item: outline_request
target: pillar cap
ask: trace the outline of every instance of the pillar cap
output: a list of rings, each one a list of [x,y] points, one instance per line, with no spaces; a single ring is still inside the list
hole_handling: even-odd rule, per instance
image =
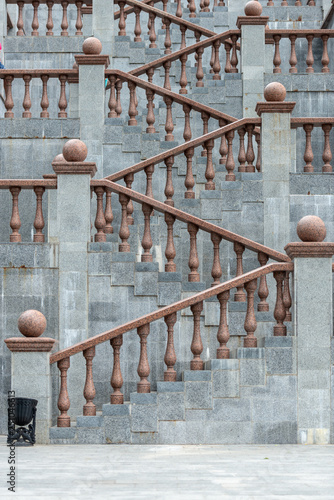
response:
[[[266,26],[268,22],[269,18],[268,16],[261,16],[262,12],[262,6],[258,0],[250,0],[245,6],[244,10],[245,16],[238,16],[236,24],[239,30],[243,25],[262,25]]]
[[[86,144],[82,141],[78,139],[71,139],[65,143],[63,150],[63,154],[57,155],[52,162],[53,170],[58,175],[63,174],[88,174],[92,177],[94,176],[97,170],[95,162],[85,162],[88,152]]]
[[[278,82],[272,82],[266,86],[264,90],[264,96],[267,102],[258,102],[256,106],[255,110],[260,117],[262,113],[291,113],[295,106],[296,102],[285,101],[286,93],[285,86]]]
[[[40,311],[34,310],[27,310],[21,314],[18,320],[18,326],[20,333],[26,338],[16,337],[5,339],[5,342],[10,351],[15,352],[50,352],[52,349],[56,341],[55,339],[45,337],[41,338],[40,337],[45,330],[47,323],[45,316]]]
[[[37,310],[27,310],[20,315],[18,321],[18,328],[21,334],[27,337],[38,337],[42,335],[45,330],[47,323],[45,316],[41,312]]]
[[[83,65],[103,65],[107,68],[110,64],[110,60],[108,55],[101,55],[102,47],[100,40],[95,37],[89,37],[83,42],[82,49],[85,54],[75,55],[75,61],[78,66]]]
[[[255,17],[261,16],[262,12],[262,6],[259,1],[255,0],[251,0],[245,5],[244,12],[246,16],[250,16]]]
[[[84,40],[82,47],[82,49],[85,55],[100,55],[102,50],[102,45],[101,41],[97,38],[93,36],[91,36]]]
[[[320,217],[316,216],[309,215],[304,217],[298,222],[297,227],[297,234],[301,241],[306,242],[321,242],[325,239],[326,235],[326,227],[323,221]]]
[[[334,243],[329,243],[323,242],[326,236],[326,227],[323,221],[319,217],[310,215],[302,218],[297,225],[297,235],[303,242],[293,242],[286,245],[285,250],[288,255],[291,259],[298,257],[311,258],[331,258],[334,254]]]

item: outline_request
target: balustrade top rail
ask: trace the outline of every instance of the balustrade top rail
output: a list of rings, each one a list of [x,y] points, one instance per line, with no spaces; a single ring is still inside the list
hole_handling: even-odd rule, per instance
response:
[[[322,125],[329,124],[334,124],[334,117],[293,117],[295,118],[291,118],[291,128],[295,129],[296,128],[303,127],[304,124],[311,124],[316,127],[321,127]]]
[[[276,271],[293,271],[293,262],[286,263],[275,263],[269,264],[213,287],[182,300],[141,317],[92,337],[84,341],[59,351],[50,357],[50,365],[65,358],[72,356],[89,348],[98,345],[137,328],[172,314],[217,295],[223,292],[240,286],[248,282]]]
[[[28,74],[34,78],[39,78],[43,76],[48,76],[51,78],[56,78],[63,75],[68,76],[78,77],[78,69],[0,69],[0,78],[4,79],[7,76],[11,76],[15,78],[22,78]]]
[[[334,38],[334,30],[332,29],[275,29],[269,29],[265,31],[265,37],[271,39],[276,35],[280,35],[283,38],[288,38],[291,36],[295,36],[298,38],[305,38],[309,35],[313,35],[316,39],[326,35],[330,38]]]
[[[52,180],[46,179],[0,179],[0,189],[7,189],[13,187],[19,187],[22,189],[33,189],[36,187],[42,187],[46,189],[57,189],[57,179]]]
[[[150,5],[163,2],[161,1],[163,0],[143,0],[140,2],[141,4]],[[128,15],[134,12],[134,7],[130,7],[130,6],[124,8],[124,14]],[[116,10],[118,11],[114,11],[114,19],[116,20],[120,18],[120,10]],[[116,1],[115,4],[116,6]]]

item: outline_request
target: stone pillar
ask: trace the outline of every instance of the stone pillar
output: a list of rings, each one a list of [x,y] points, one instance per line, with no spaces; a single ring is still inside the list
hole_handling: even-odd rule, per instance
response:
[[[19,317],[18,326],[20,331],[26,338],[17,337],[6,339],[5,342],[11,353],[11,390],[15,392],[15,397],[21,397],[34,399],[38,400],[36,418],[36,444],[49,444],[49,429],[52,424],[52,399],[50,365],[50,353],[56,341],[52,338],[40,337],[44,332],[46,325],[46,320],[44,316],[41,312],[34,310],[27,310]]]
[[[59,348],[63,349],[88,338],[88,244],[90,240],[91,229],[90,214],[90,178],[96,174],[96,167],[95,163],[85,161],[87,154],[87,147],[81,140],[73,139],[65,144],[63,150],[64,161],[54,161],[52,165],[57,177],[57,221],[59,248]],[[68,379],[71,404],[71,416],[81,415],[84,402],[83,396],[85,365],[83,356],[73,356],[68,374]]]
[[[241,31],[241,68],[243,87],[243,117],[256,117],[255,110],[256,103],[263,98],[265,63],[265,27],[268,21],[269,17],[261,17],[262,7],[258,1],[253,0],[247,3],[245,7],[245,16],[239,16],[237,20],[237,26]]]
[[[291,169],[291,142],[290,125],[291,113],[296,103],[284,101],[286,93],[285,87],[281,83],[272,82],[265,88],[264,95],[267,102],[258,102],[255,110],[262,119],[261,132],[261,142],[262,154],[261,167],[263,179],[264,219],[264,244],[278,251],[283,251],[284,247],[290,240],[289,229],[289,176]]]
[[[294,308],[295,328],[297,339],[297,368],[298,402],[297,416],[298,422],[298,444],[330,444],[331,390],[331,340],[333,329],[332,319],[333,311],[332,284],[332,256],[334,252],[334,243],[325,243],[326,229],[322,220],[315,216],[307,216],[300,220],[297,226],[297,233],[302,242],[290,243],[285,247],[286,252],[294,262]]]
[[[105,118],[105,69],[109,64],[109,56],[105,55],[100,55],[102,49],[102,45],[100,41],[94,37],[90,37],[85,40],[82,47],[85,55],[76,55],[75,58],[79,68],[79,100],[80,138],[87,145],[89,152],[88,160],[96,163],[99,177],[103,177],[103,137]]]
[[[115,26],[117,30],[118,23],[117,21],[117,25],[114,20],[114,2],[109,0],[93,0],[92,32],[93,36],[98,38],[102,43],[104,53],[108,55],[111,60],[114,53],[114,34]]]

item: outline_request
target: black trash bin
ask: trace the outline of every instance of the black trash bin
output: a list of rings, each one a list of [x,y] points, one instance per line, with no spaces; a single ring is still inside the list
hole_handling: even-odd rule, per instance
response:
[[[8,398],[8,429],[7,444],[26,443],[33,445],[35,442],[35,436],[36,414],[38,401],[34,399],[16,397],[14,398]]]

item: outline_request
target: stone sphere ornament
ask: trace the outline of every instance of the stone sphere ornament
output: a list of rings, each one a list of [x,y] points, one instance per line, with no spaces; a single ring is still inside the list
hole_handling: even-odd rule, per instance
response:
[[[45,316],[41,312],[37,310],[27,310],[21,314],[18,320],[18,328],[21,334],[27,337],[38,337],[42,335],[45,330],[47,323]]]
[[[301,241],[306,242],[321,242],[325,239],[326,235],[326,227],[322,219],[317,216],[313,216],[309,215],[304,217],[298,222],[297,227],[297,234]]]
[[[66,162],[66,160],[64,158],[63,154],[59,154],[54,158],[53,162]]]
[[[82,49],[85,55],[98,55],[101,53],[102,49],[102,44],[99,39],[98,39],[94,37],[89,37],[83,42]]]
[[[82,162],[86,159],[88,152],[87,147],[84,142],[78,139],[71,139],[64,144],[63,151],[63,156],[66,162]]]
[[[286,91],[285,86],[278,82],[272,82],[265,87],[264,92],[264,97],[267,102],[283,102],[286,96]]]
[[[262,7],[259,1],[253,0],[252,0],[246,4],[244,10],[245,15],[254,17],[255,16],[261,16],[262,12]]]

